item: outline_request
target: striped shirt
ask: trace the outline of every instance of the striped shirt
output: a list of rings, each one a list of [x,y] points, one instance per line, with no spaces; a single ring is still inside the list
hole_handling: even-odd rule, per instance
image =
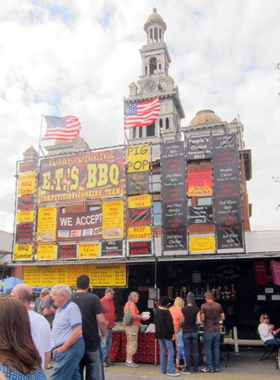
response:
[[[59,308],[56,313],[52,328],[52,338],[53,348],[61,345],[65,343],[69,338],[73,332],[73,328],[77,326],[82,325],[82,318],[80,310],[78,306],[70,300],[65,303],[65,305]]]

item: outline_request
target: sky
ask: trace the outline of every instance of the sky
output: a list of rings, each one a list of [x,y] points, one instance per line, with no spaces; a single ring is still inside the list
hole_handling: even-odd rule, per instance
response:
[[[187,126],[198,111],[204,109],[212,109],[224,121],[230,122],[239,115],[244,127],[245,148],[252,150],[252,179],[247,183],[249,202],[253,204],[251,230],[280,230],[280,183],[271,177],[280,177],[280,94],[280,4],[279,0],[72,0],[1,0],[0,6],[0,230],[13,232],[15,199],[16,162],[23,158],[23,152],[32,145],[38,151],[41,126],[44,134],[46,127],[41,115],[65,116],[72,115],[79,117],[82,126],[81,135],[91,148],[123,144],[123,98],[129,96],[128,85],[138,80],[141,73],[141,58],[139,50],[147,42],[143,26],[155,7],[166,23],[165,40],[172,60],[169,71],[179,89],[181,101],[186,115],[180,126]],[[43,142],[42,147],[51,143]]]

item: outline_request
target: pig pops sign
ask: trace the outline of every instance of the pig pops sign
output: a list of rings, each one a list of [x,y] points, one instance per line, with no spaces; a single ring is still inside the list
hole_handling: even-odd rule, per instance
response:
[[[135,172],[139,172],[148,171],[149,169],[149,147],[148,143],[143,145],[133,146],[128,146],[127,151],[127,171],[128,173]]]

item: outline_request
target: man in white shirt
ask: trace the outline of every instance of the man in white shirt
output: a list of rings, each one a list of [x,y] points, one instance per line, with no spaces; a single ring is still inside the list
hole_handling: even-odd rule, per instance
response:
[[[41,357],[42,361],[42,367],[44,371],[48,364],[51,354],[52,345],[51,332],[50,326],[46,319],[42,316],[30,310],[30,306],[32,299],[32,289],[29,285],[25,284],[17,284],[13,289],[10,296],[20,299],[23,303],[28,311],[31,329],[31,334],[35,345]]]

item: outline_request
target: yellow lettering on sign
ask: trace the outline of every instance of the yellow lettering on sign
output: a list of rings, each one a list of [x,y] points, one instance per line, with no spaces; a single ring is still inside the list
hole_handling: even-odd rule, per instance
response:
[[[43,260],[55,260],[56,258],[57,246],[53,244],[39,244],[41,245],[37,245],[37,253],[36,257],[38,261]]]
[[[151,226],[133,226],[128,228],[128,239],[150,239],[152,235],[152,233]]]
[[[28,173],[24,173],[19,175],[18,178],[18,195],[33,194],[35,193],[35,172],[32,172]]]
[[[89,258],[98,257],[99,253],[99,245],[98,243],[96,244],[79,244],[78,247],[78,258]]]
[[[215,252],[215,237],[213,236],[203,236],[201,237],[190,237],[189,240],[189,247],[190,253],[197,253],[208,252],[210,253]]]
[[[127,151],[127,171],[128,173],[133,172],[137,172],[148,171],[149,169],[149,146],[150,145],[146,144],[145,145],[133,146],[128,146]]]
[[[33,248],[32,244],[15,244],[14,249],[13,256],[13,260],[16,261],[30,261],[32,260],[33,252]]]

